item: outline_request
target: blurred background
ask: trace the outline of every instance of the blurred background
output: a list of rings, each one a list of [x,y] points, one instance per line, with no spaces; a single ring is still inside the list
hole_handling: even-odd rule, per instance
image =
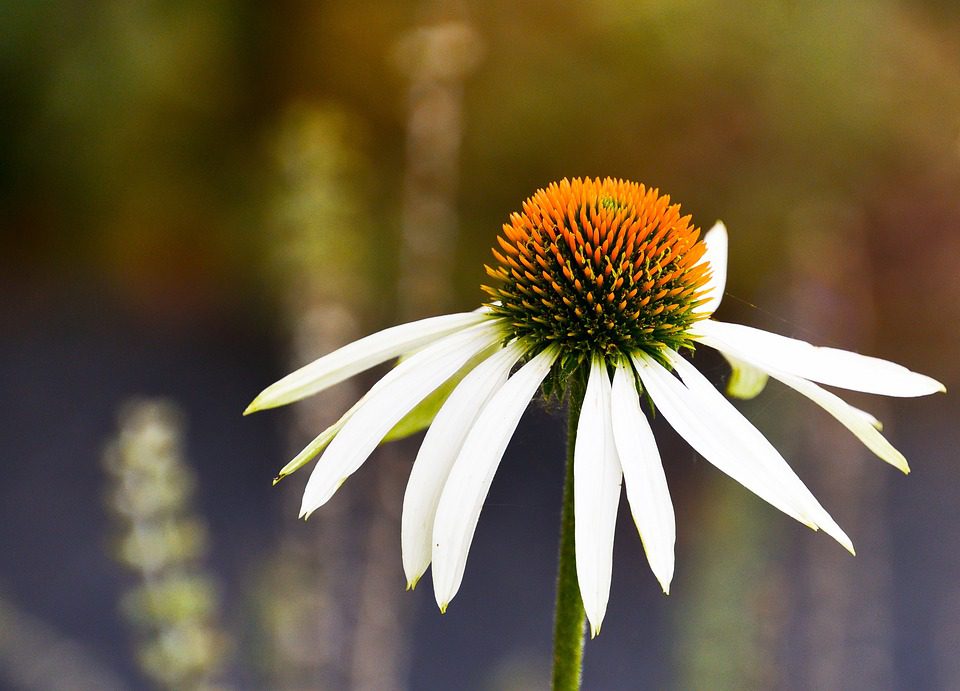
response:
[[[957,339],[960,313],[960,6],[943,0],[776,3],[709,0],[597,0],[589,3],[304,1],[38,0],[0,4],[0,450],[0,688],[534,689],[547,687],[563,454],[563,410],[533,406],[520,425],[484,507],[462,590],[445,615],[438,614],[429,583],[405,593],[399,546],[399,507],[418,438],[385,445],[310,522],[296,520],[306,470],[270,487],[277,470],[375,381],[375,371],[290,408],[243,418],[245,404],[281,374],[363,334],[407,319],[477,306],[490,246],[506,217],[534,190],[566,175],[621,176],[665,189],[705,228],[721,217],[731,231],[730,278],[718,317],[894,360],[944,381],[951,394],[914,400],[848,397],[885,421],[888,438],[912,461],[909,478],[873,457],[821,409],[776,385],[740,407],[778,447],[857,544],[857,558],[777,512],[709,466],[658,420],[656,428],[678,516],[677,573],[669,599],[660,594],[628,515],[621,511],[610,605],[601,636],[586,646],[584,688],[956,689],[960,687],[960,496]],[[698,351],[696,363],[722,387],[728,373],[719,357]]]

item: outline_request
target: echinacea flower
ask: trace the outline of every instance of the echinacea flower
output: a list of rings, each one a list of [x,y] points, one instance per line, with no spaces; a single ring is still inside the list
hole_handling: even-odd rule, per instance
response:
[[[528,198],[498,236],[488,302],[476,311],[434,317],[389,328],[349,344],[288,375],[262,392],[246,412],[284,405],[319,392],[366,369],[399,357],[399,363],[279,473],[282,478],[322,452],[307,483],[300,512],[304,518],[323,505],[384,439],[429,424],[411,472],[403,503],[401,544],[404,572],[411,589],[432,563],[435,595],[442,612],[457,593],[480,512],[495,472],[525,408],[539,390],[563,394],[572,380],[585,381],[574,452],[574,492],[576,569],[583,604],[594,635],[599,631],[609,596],[614,530],[622,484],[651,569],[666,594],[674,572],[675,518],[661,459],[641,399],[648,401],[702,457],[766,501],[814,530],[822,529],[853,554],[853,543],[764,436],[680,353],[701,344],[719,350],[733,365],[732,393],[756,394],[769,375],[822,406],[883,460],[908,473],[907,460],[881,435],[878,421],[819,385],[906,398],[945,390],[939,382],[893,363],[712,319],[724,292],[727,252],[727,229],[719,222],[704,236],[668,197],[634,182],[585,178],[551,184]]]

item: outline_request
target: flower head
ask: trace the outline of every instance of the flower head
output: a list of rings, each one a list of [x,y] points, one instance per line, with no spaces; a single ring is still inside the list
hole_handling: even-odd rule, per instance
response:
[[[675,516],[661,460],[640,394],[709,462],[777,508],[815,530],[824,530],[852,553],[852,542],[768,441],[680,352],[701,344],[719,350],[733,366],[731,395],[757,395],[768,377],[774,377],[820,405],[882,459],[908,473],[907,460],[882,435],[875,417],[851,406],[819,384],[884,395],[917,396],[945,390],[939,382],[887,361],[809,343],[710,318],[722,299],[726,273],[727,233],[719,222],[704,236],[668,197],[632,182],[588,179],[563,180],[536,192],[503,228],[489,273],[497,282],[485,289],[491,300],[477,311],[436,317],[393,327],[348,344],[287,376],[263,391],[246,412],[288,404],[397,356],[402,358],[362,399],[280,471],[281,479],[322,453],[307,483],[300,514],[307,516],[324,504],[382,441],[430,424],[413,466],[404,497],[401,537],[403,565],[411,589],[432,563],[436,600],[443,611],[460,587],[469,548],[489,486],[523,412],[538,390],[565,391],[574,376],[585,380],[574,452],[574,492],[577,577],[593,635],[599,631],[609,595],[614,527],[623,483],[632,514],[654,575],[667,593],[674,573]]]
[[[709,265],[699,262],[706,246],[697,242],[700,232],[669,198],[639,184],[612,179],[594,180],[589,179],[557,182],[538,192],[524,203],[522,212],[512,214],[493,252],[499,264],[486,270],[499,284],[483,288],[493,299],[489,306],[492,315],[502,320],[508,335],[537,349],[556,344],[563,359],[586,363],[594,355],[612,362],[640,351],[658,358],[664,348],[678,349],[690,345],[689,327],[703,315],[696,310],[709,277]]]

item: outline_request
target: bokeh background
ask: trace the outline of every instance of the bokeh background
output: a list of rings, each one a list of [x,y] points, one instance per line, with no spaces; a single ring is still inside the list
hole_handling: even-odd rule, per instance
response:
[[[243,418],[240,412],[258,391],[293,367],[371,330],[412,318],[476,306],[490,245],[509,212],[537,188],[567,175],[618,175],[667,190],[703,227],[722,217],[731,231],[730,279],[718,317],[898,361],[943,380],[952,393],[918,400],[849,397],[884,420],[887,434],[913,464],[909,478],[875,459],[815,405],[775,385],[741,407],[775,443],[857,544],[857,558],[781,515],[705,463],[664,425],[656,425],[678,516],[678,567],[672,596],[662,597],[622,506],[610,606],[601,636],[586,646],[584,688],[956,689],[960,687],[960,496],[957,343],[960,307],[960,6],[950,1],[726,2],[721,0],[413,2],[338,1],[38,0],[0,3],[0,450],[0,688],[534,689],[547,687],[563,450],[562,409],[534,406],[522,421],[484,507],[462,590],[444,617],[436,610],[429,582],[406,594],[399,555],[399,507],[417,439],[385,445],[308,523],[296,519],[306,471],[270,487],[276,470],[371,384],[376,371],[291,408]],[[698,351],[696,363],[721,386],[728,374],[720,358]]]

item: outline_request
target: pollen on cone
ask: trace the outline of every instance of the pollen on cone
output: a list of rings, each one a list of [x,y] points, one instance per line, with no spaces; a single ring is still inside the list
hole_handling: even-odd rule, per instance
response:
[[[675,348],[685,345],[689,326],[701,317],[694,309],[709,276],[709,266],[700,262],[704,249],[699,230],[669,197],[637,183],[613,179],[576,178],[553,183],[525,201],[521,212],[511,214],[493,252],[496,264],[485,269],[498,284],[483,289],[492,297],[488,307],[514,329],[512,335],[542,347],[554,344],[567,354],[612,356],[644,350],[657,351],[665,346]]]

